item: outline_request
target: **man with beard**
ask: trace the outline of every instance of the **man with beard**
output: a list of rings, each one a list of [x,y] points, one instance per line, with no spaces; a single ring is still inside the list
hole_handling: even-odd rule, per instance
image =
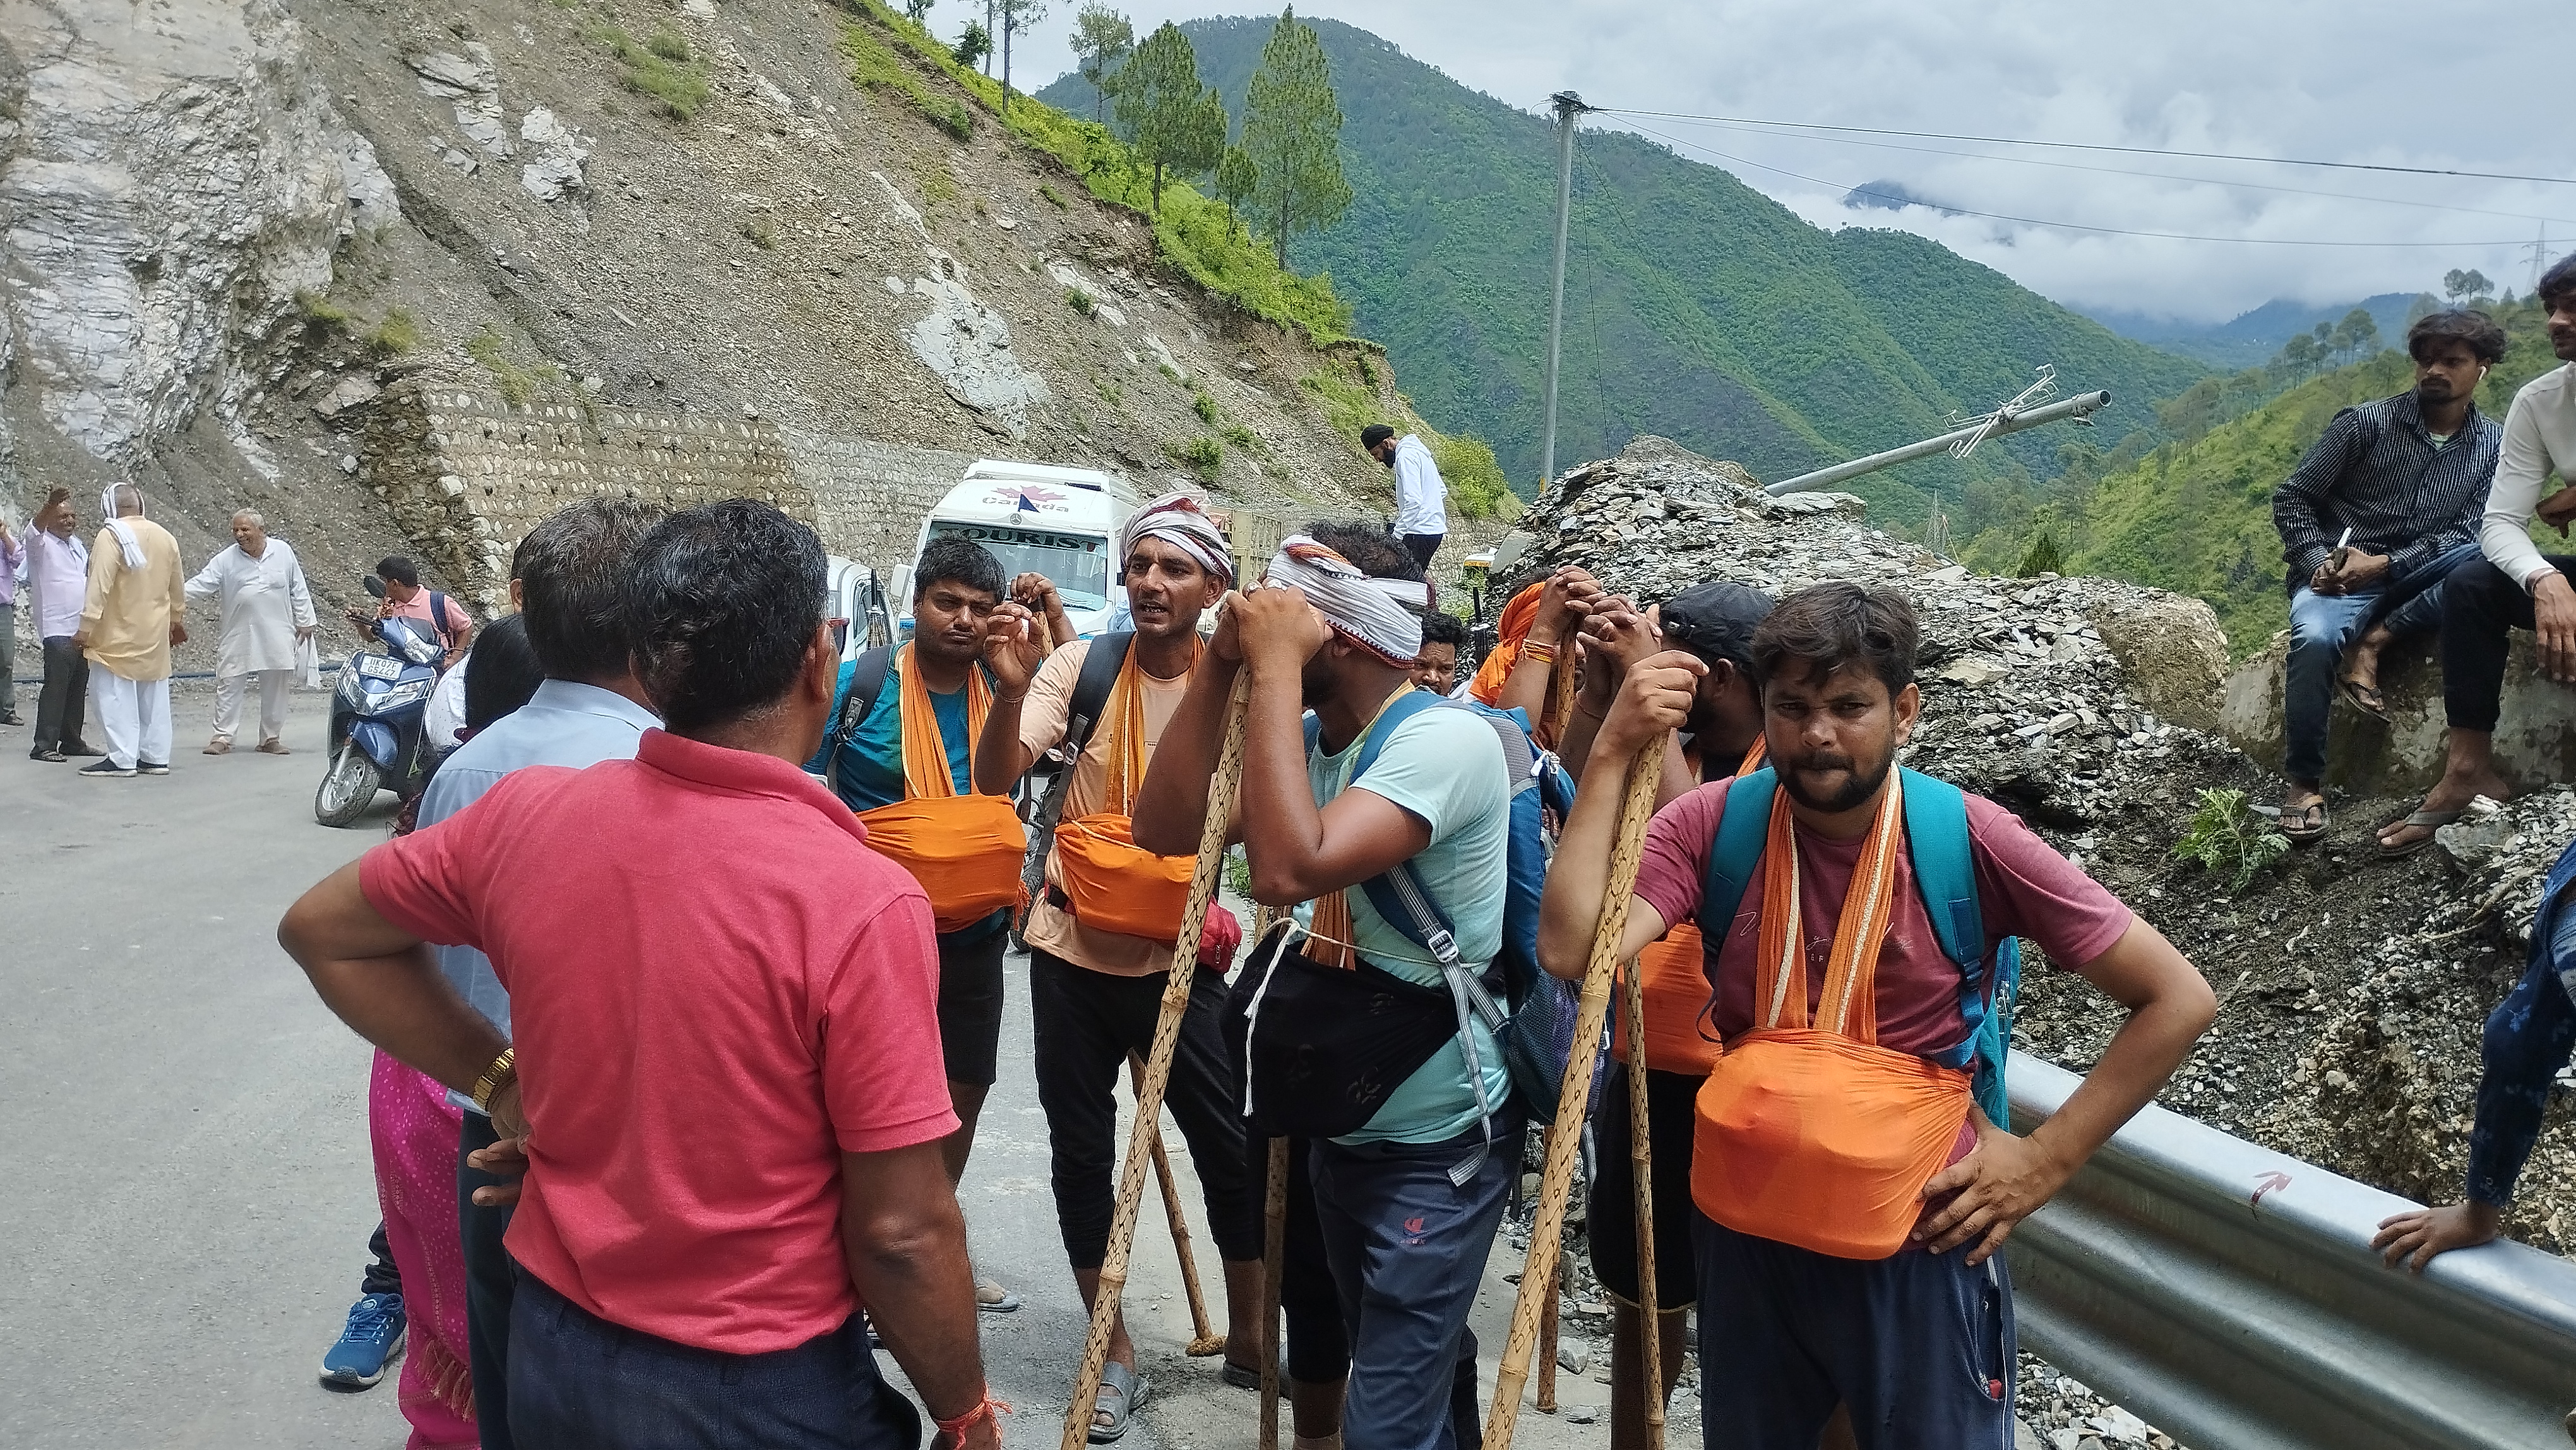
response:
[[[2473,391],[2505,350],[2505,333],[2482,312],[2448,310],[2419,319],[2406,333],[2417,385],[2408,392],[2343,410],[2274,495],[2274,514],[2288,567],[2291,631],[2283,694],[2287,789],[2281,801],[2281,831],[2296,843],[2322,838],[2329,818],[2322,787],[2330,706],[2338,687],[2363,711],[2384,719],[2385,702],[2377,686],[2377,657],[2389,642],[2432,630],[2443,616],[2443,579],[2475,558],[2478,520],[2495,470],[2501,430],[2474,406]]]
[[[1655,814],[1619,950],[1632,957],[1680,921],[1699,921],[1712,997],[1706,1020],[1725,1048],[1698,1096],[1692,1179],[1704,1414],[1709,1441],[1752,1450],[1810,1450],[1837,1403],[1845,1404],[1864,1448],[2009,1444],[2015,1360],[2009,1285],[1997,1249],[2169,1078],[2215,1011],[2209,987],[2171,944],[1999,806],[1892,764],[1918,720],[1915,616],[1902,595],[1835,581],[1786,598],[1756,630],[1751,653],[1772,767],[1694,789]],[[2052,1118],[2026,1139],[1999,1127],[1979,1105],[2000,1100],[2000,1077],[1980,1070],[1995,973],[1987,944],[2025,936],[2129,1011],[2090,1075]],[[1544,892],[1539,943],[1542,965],[1562,978],[1584,973],[1617,835],[1619,791],[1590,789],[1576,797]],[[1593,746],[1603,759],[1621,759],[1691,718],[1702,661],[1671,650],[1629,668]],[[1952,897],[1937,927],[1923,901],[1925,876]]]
[[[2478,794],[2505,800],[2511,789],[2493,766],[2493,746],[2511,629],[2536,630],[2540,672],[2562,683],[2576,684],[2576,557],[2541,554],[2527,532],[2534,516],[2565,535],[2576,518],[2576,488],[2564,487],[2544,500],[2540,492],[2551,471],[2564,480],[2576,474],[2576,255],[2559,260],[2540,278],[2536,292],[2547,314],[2547,330],[2555,355],[2571,364],[2540,375],[2518,390],[2505,422],[2493,486],[2478,531],[2485,559],[2470,563],[2447,588],[2441,647],[2448,737],[2445,773],[2410,816],[2380,827],[2381,854],[2406,855],[2431,843],[2437,827],[2459,818]]]
[[[989,551],[968,539],[939,538],[925,546],[913,572],[912,635],[900,650],[873,649],[842,667],[824,744],[808,765],[870,829],[869,844],[912,871],[932,897],[940,961],[938,1017],[950,1102],[961,1126],[942,1145],[952,1187],[963,1177],[984,1100],[996,1078],[1004,996],[1003,959],[1009,910],[1007,904],[955,919],[962,895],[977,895],[977,883],[915,860],[907,846],[918,832],[936,833],[949,845],[963,844],[969,831],[983,861],[999,861],[999,884],[1015,892],[1025,839],[1003,793],[975,800],[971,750],[993,699],[990,678],[979,666],[986,621],[1003,592],[1001,567]],[[995,1282],[978,1280],[977,1299],[984,1312],[1011,1313],[1020,1302]],[[965,822],[939,820],[944,805],[975,813]]]
[[[1312,905],[1295,957],[1270,968],[1256,955],[1261,1013],[1251,1038],[1248,1099],[1276,1132],[1312,1137],[1307,1166],[1322,1246],[1348,1337],[1350,1369],[1341,1425],[1342,1443],[1378,1450],[1428,1450],[1473,1439],[1473,1399],[1456,1394],[1458,1365],[1475,1354],[1467,1319],[1520,1158],[1522,1122],[1498,1040],[1485,1018],[1454,1007],[1441,953],[1421,923],[1385,917],[1372,885],[1401,878],[1437,912],[1458,966],[1480,977],[1503,948],[1513,778],[1499,737],[1483,716],[1418,692],[1411,678],[1430,595],[1419,565],[1378,528],[1357,521],[1319,524],[1285,542],[1257,590],[1230,601],[1138,801],[1137,838],[1149,850],[1195,849],[1236,675],[1250,671],[1241,793],[1233,832],[1244,842],[1255,901],[1277,909]],[[1344,1031],[1370,1012],[1338,1008],[1365,1000],[1420,1023],[1404,1049],[1377,1055]],[[1264,1072],[1277,1059],[1261,1045],[1280,1029],[1295,1043],[1339,1045],[1301,1054],[1291,1087]],[[1349,984],[1397,979],[1393,993],[1357,998],[1333,986],[1316,996],[1293,984],[1308,971]],[[1269,1092],[1301,1096],[1307,1109],[1352,1105],[1286,1122]],[[1361,1072],[1345,1079],[1335,1064],[1356,1060]]]
[[[1045,620],[1019,601],[996,604],[987,623],[985,654],[995,691],[973,760],[976,790],[1004,794],[1044,754],[1083,732],[1041,892],[1027,917],[1035,1076],[1050,1135],[1052,1184],[1062,1238],[1086,1305],[1097,1297],[1113,1212],[1117,1084],[1130,1057],[1150,1050],[1182,913],[1168,872],[1135,863],[1126,842],[1140,785],[1202,649],[1197,624],[1233,582],[1229,547],[1195,495],[1177,492],[1142,506],[1121,531],[1121,571],[1134,628],[1047,652]],[[1234,1070],[1218,1021],[1226,991],[1218,973],[1195,974],[1165,1099],[1187,1142],[1205,1194],[1210,1231],[1223,1261],[1228,1300],[1227,1378],[1257,1386],[1258,1310],[1262,1300],[1260,1186],[1246,1171]],[[1122,1437],[1149,1391],[1122,1317],[1113,1332],[1091,1439],[1102,1444]]]

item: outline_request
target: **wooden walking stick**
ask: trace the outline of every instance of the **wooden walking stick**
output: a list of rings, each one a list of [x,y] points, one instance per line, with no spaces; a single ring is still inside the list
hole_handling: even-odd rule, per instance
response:
[[[1628,763],[1619,827],[1581,994],[1576,1026],[1542,1178],[1540,1200],[1507,1343],[1497,1369],[1497,1386],[1484,1433],[1485,1450],[1509,1450],[1545,1299],[1552,1297],[1559,1265],[1562,1227],[1595,1065],[1595,1048],[1607,1019],[1611,984],[1661,769],[1667,733],[1658,731]]]
[[[1556,1388],[1562,1295],[1562,1274],[1553,1275],[1542,1310],[1537,1357],[1535,1408],[1542,1413],[1553,1414],[1557,1412]],[[1552,1158],[1556,1127],[1552,1123],[1543,1136],[1543,1162]]]
[[[1137,1115],[1121,1170],[1121,1179],[1081,1366],[1067,1410],[1060,1450],[1084,1450],[1128,1271],[1129,1253],[1163,1098],[1196,967],[1197,944],[1221,874],[1227,831],[1243,770],[1245,716],[1252,671],[1240,667],[1227,705],[1222,752],[1210,785],[1202,837],[1142,1083],[1137,1090]]]
[[[1627,1078],[1631,1124],[1630,1145],[1634,1194],[1637,1300],[1641,1323],[1644,1411],[1647,1450],[1663,1450],[1665,1429],[1659,1296],[1655,1273],[1656,1253],[1642,977],[1641,965],[1633,958],[1625,964],[1625,1010],[1628,1051]]]
[[[1284,1244],[1290,1141],[1287,1137],[1272,1137],[1268,1143],[1268,1165],[1265,1204],[1265,1241],[1263,1301],[1260,1344],[1262,1401],[1258,1450],[1277,1450],[1279,1438],[1279,1351],[1281,1299],[1284,1276]]]
[[[1192,1318],[1194,1336],[1185,1350],[1190,1357],[1206,1357],[1222,1353],[1226,1338],[1212,1331],[1194,1258],[1192,1243],[1168,1151],[1157,1121],[1152,1146],[1152,1158],[1182,1274],[1187,1302]],[[1130,1053],[1131,1079],[1141,1092],[1143,1063]]]

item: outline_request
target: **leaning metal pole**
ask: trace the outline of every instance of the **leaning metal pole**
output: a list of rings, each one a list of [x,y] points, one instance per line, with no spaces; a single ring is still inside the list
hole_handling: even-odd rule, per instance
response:
[[[1942,451],[1980,432],[1987,438],[2000,437],[2065,419],[2086,417],[2108,405],[2112,397],[2108,391],[2099,391],[2068,398],[2017,414],[2007,413],[1990,424],[1980,420],[1939,436],[1825,468],[1766,486],[1765,492],[1775,495],[1823,489],[1860,475]]]
[[[1552,274],[1552,296],[1545,375],[1541,491],[1553,480],[1564,285],[1570,206],[1571,169],[1576,120],[1587,108],[1578,95],[1570,90],[1552,95],[1558,120],[1560,147],[1559,187]]]

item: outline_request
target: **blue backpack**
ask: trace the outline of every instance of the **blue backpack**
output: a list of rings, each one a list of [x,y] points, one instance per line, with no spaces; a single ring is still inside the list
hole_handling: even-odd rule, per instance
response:
[[[1961,1043],[1928,1059],[1945,1066],[1973,1070],[1974,1096],[1989,1120],[2009,1128],[2010,1118],[2004,1078],[2020,963],[2017,939],[1987,943],[1974,876],[1964,792],[1947,782],[1906,769],[1903,804],[1907,845],[1915,882],[1942,952],[1961,972],[1960,1005],[1969,1032]],[[1776,783],[1775,771],[1767,767],[1733,781],[1706,868],[1700,920],[1707,941],[1721,944],[1733,927],[1742,898],[1758,871],[1767,840]]]
[[[1536,949],[1540,898],[1552,848],[1542,813],[1553,809],[1561,820],[1573,803],[1574,784],[1553,755],[1533,746],[1524,711],[1496,709],[1415,690],[1390,703],[1366,733],[1349,780],[1358,785],[1398,726],[1427,708],[1467,709],[1494,729],[1512,779],[1501,952],[1482,974],[1469,972],[1457,952],[1450,918],[1432,898],[1411,861],[1362,884],[1377,915],[1440,962],[1450,987],[1471,1078],[1481,1090],[1483,1072],[1469,1027],[1470,1014],[1482,1019],[1500,1044],[1513,1088],[1528,1113],[1552,1121],[1572,1050],[1580,988],[1546,974],[1538,965]],[[1604,1085],[1597,1058],[1607,1050],[1606,1036],[1591,1047],[1596,1055],[1592,1108]],[[1305,725],[1310,756],[1319,741],[1320,724],[1310,716]],[[1492,1105],[1479,1101],[1489,1139]]]

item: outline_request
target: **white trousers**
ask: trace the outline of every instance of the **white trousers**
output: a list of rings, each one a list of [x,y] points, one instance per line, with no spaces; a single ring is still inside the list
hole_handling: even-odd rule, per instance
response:
[[[287,696],[294,672],[290,670],[264,670],[217,678],[212,726],[215,737],[230,740],[235,734],[241,717],[241,707],[250,684],[254,679],[258,682],[260,701],[260,742],[280,737],[285,720]]]
[[[95,710],[106,735],[108,758],[120,768],[132,768],[144,761],[167,765],[171,758],[170,682],[167,677],[150,681],[132,681],[102,667],[92,672],[90,689]]]

